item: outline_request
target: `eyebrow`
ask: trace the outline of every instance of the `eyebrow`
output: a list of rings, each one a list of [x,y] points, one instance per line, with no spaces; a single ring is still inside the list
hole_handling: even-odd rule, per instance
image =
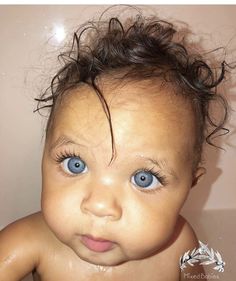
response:
[[[176,179],[178,180],[179,179],[177,175],[173,169],[168,165],[168,161],[165,158],[161,159],[158,160],[150,157],[138,156],[145,160],[150,162],[157,167],[162,170],[165,170],[168,174],[172,176]]]
[[[50,146],[49,151],[53,151],[51,150],[56,149],[62,146],[67,145],[73,144],[74,145],[86,147],[86,145],[81,144],[77,142],[71,138],[67,136],[63,135],[61,136]]]

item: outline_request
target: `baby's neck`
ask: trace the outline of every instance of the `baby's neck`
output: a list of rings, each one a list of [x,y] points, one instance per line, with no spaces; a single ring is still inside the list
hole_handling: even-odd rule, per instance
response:
[[[110,266],[96,265],[95,266],[96,270],[99,272],[107,272],[112,271],[112,267]]]

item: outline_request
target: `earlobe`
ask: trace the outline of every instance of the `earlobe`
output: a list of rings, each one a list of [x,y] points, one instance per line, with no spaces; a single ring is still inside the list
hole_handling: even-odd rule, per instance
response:
[[[195,172],[193,176],[193,179],[191,188],[192,188],[198,184],[196,183],[199,183],[203,177],[203,176],[206,172],[206,169],[203,167],[198,167]]]

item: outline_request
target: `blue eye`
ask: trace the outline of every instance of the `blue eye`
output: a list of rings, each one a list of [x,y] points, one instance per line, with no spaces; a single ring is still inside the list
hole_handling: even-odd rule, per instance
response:
[[[157,178],[152,172],[147,171],[143,170],[144,171],[139,171],[134,174],[131,179],[131,182],[137,186],[144,189],[153,189],[162,184],[160,182]]]
[[[87,167],[84,161],[83,161],[78,157],[69,157],[65,159],[64,159],[62,163],[63,168],[67,173],[72,174],[78,174],[85,173],[87,171]]]

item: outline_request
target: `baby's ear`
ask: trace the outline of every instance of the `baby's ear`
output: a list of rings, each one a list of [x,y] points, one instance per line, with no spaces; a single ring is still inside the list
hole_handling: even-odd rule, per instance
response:
[[[195,171],[193,177],[192,186],[190,187],[193,187],[197,185],[197,183],[199,183],[203,177],[203,176],[206,172],[206,169],[204,167],[200,167],[199,165]]]

